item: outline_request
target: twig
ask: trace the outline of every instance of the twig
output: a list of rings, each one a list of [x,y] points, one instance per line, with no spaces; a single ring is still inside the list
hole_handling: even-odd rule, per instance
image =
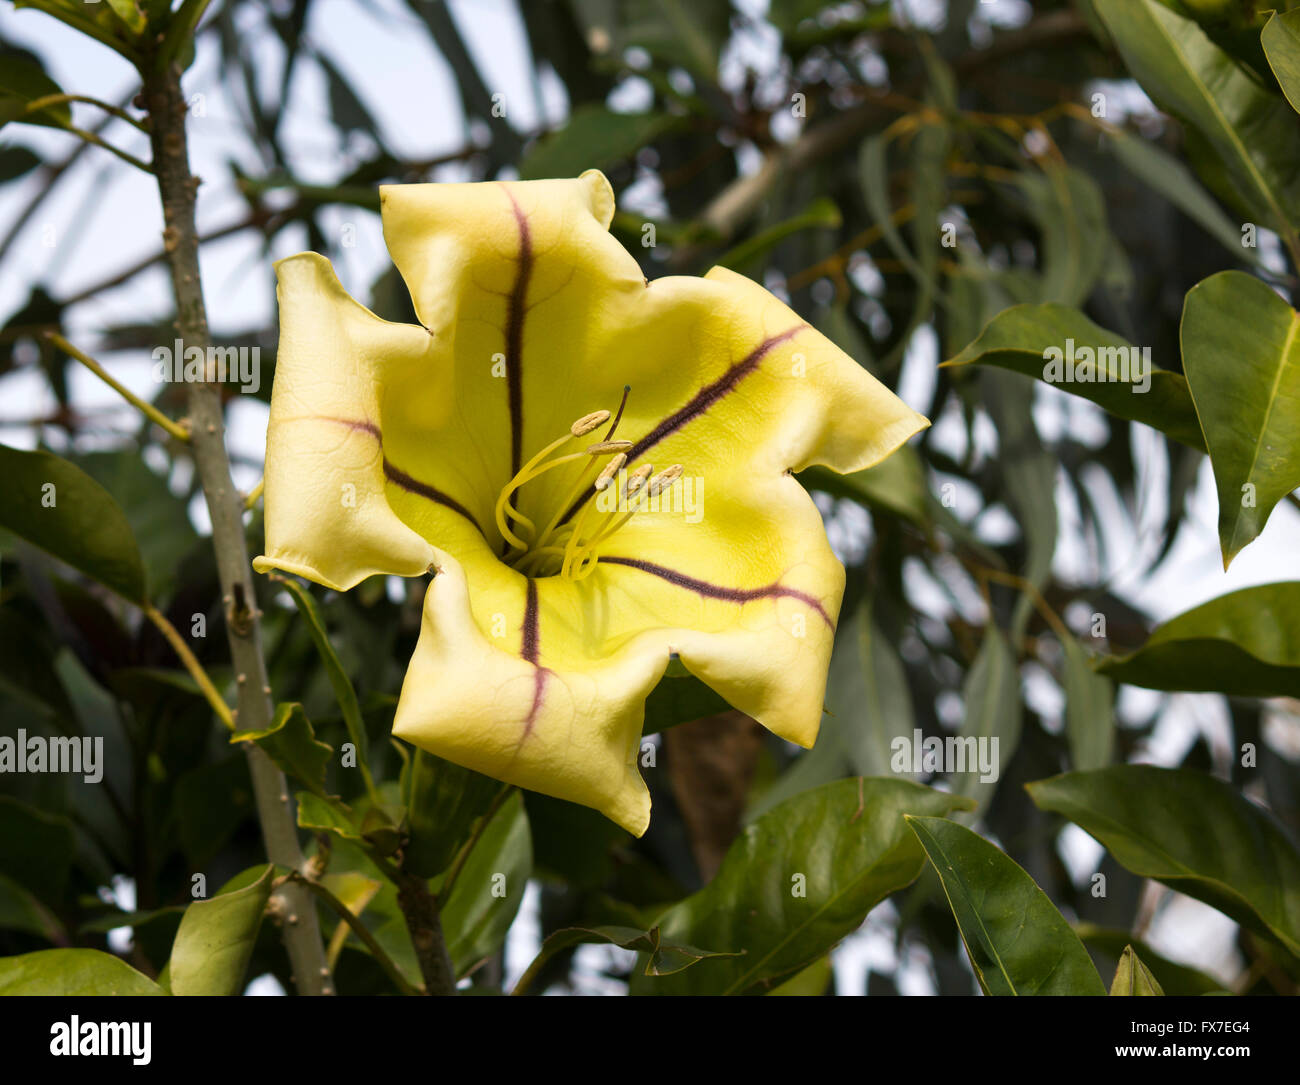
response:
[[[156,424],[178,440],[189,443],[191,436],[189,430],[181,423],[173,421],[151,404],[137,396],[110,375],[98,361],[77,348],[61,335],[55,332],[47,332],[44,337],[55,346],[81,363]]]
[[[142,608],[145,615],[160,630],[197,684],[218,718],[227,729],[233,731],[235,726],[231,710],[215,687],[207,673],[172,623],[153,605],[147,604]]]

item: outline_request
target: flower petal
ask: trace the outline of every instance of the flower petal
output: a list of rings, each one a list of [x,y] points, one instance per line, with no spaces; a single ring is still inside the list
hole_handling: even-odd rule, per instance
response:
[[[430,351],[430,337],[422,328],[382,321],[345,292],[326,258],[307,252],[278,263],[281,330],[268,431],[265,480],[266,554],[253,562],[260,572],[277,567],[343,591],[376,572],[415,576],[427,569],[433,557],[429,543],[395,516],[386,499],[385,461],[377,438],[382,390],[398,370],[419,368]]]

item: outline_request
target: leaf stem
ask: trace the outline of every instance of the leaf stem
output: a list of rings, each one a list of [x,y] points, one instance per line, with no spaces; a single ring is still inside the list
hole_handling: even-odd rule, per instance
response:
[[[220,721],[228,730],[235,731],[235,725],[231,710],[215,687],[207,673],[175,627],[153,604],[147,604],[142,608],[145,615],[160,630],[197,684]]]
[[[28,101],[24,113],[29,114],[40,111],[50,106],[71,103],[79,103],[93,105],[130,124],[142,132],[148,134],[149,129],[144,123],[133,117],[123,109],[95,98],[76,94],[52,94]]]
[[[62,351],[78,361],[156,424],[178,440],[189,443],[191,435],[187,427],[169,418],[154,406],[133,393],[109,374],[99,362],[79,349],[57,332],[47,332],[44,337]]]

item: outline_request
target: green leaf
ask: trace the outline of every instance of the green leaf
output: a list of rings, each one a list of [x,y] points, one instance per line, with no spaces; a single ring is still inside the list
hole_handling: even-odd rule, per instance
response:
[[[404,869],[426,879],[441,873],[449,866],[477,819],[487,811],[494,797],[503,786],[499,782],[416,748],[403,772],[402,791],[408,812],[409,841],[404,856]]]
[[[1104,986],[1083,945],[1066,920],[1028,874],[996,846],[965,827],[940,817],[907,817],[939,875],[969,957],[984,993],[992,995],[1105,995]]]
[[[1095,7],[1115,40],[1128,69],[1157,103],[1192,127],[1206,141],[1225,171],[1233,193],[1242,205],[1280,235],[1292,253],[1300,251],[1296,217],[1300,204],[1300,140],[1295,139],[1295,115],[1284,100],[1273,94],[1211,40],[1196,22],[1181,16],[1154,0],[1094,0]]]
[[[963,688],[965,714],[959,740],[964,743],[968,767],[962,772],[952,772],[949,777],[953,792],[974,799],[979,810],[987,805],[996,789],[997,783],[1019,744],[1022,726],[1019,673],[1011,647],[1005,635],[993,623],[988,624],[981,647],[966,676]],[[990,781],[983,778],[988,774],[980,767],[978,753],[981,746],[991,751],[994,740],[997,744],[995,774]]]
[[[519,167],[521,180],[575,176],[589,168],[604,169],[632,157],[642,148],[679,123],[676,117],[662,113],[631,114],[613,112],[602,105],[586,104],[575,109],[561,129],[544,135],[525,155]]]
[[[842,217],[838,207],[828,197],[818,197],[799,214],[764,229],[728,251],[716,260],[718,265],[738,270],[746,270],[751,265],[758,264],[783,240],[805,229],[816,228],[836,229],[842,225]]]
[[[134,63],[138,60],[135,36],[128,29],[109,4],[103,0],[13,0],[16,9],[32,8],[43,12],[110,47]]]
[[[0,184],[7,183],[27,174],[42,164],[42,159],[28,148],[14,145],[0,148]]]
[[[1065,726],[1071,754],[1071,763],[1076,770],[1087,770],[1104,767],[1112,760],[1115,736],[1114,689],[1112,682],[1094,670],[1085,651],[1072,636],[1061,639],[1064,657]]]
[[[245,731],[232,734],[230,743],[252,742],[262,748],[279,768],[314,794],[326,798],[326,773],[333,751],[328,744],[318,740],[301,704],[283,703],[276,707],[270,727],[261,731]]]
[[[657,921],[665,940],[745,953],[740,957],[706,960],[680,975],[650,979],[633,976],[631,992],[653,994],[737,994],[767,990],[822,956],[857,927],[881,900],[915,880],[924,863],[924,856],[902,820],[903,813],[941,814],[970,805],[966,800],[895,778],[858,778],[834,782],[794,796],[749,824],[731,847],[711,884],[665,911]]]
[[[1163,996],[1164,992],[1152,973],[1137,955],[1132,946],[1128,945],[1124,950],[1120,960],[1109,992],[1110,996]]]
[[[145,578],[140,553],[127,519],[110,494],[84,472],[66,460],[45,451],[26,452],[0,445],[0,524],[135,603],[143,605],[146,599]]]
[[[1047,164],[1041,172],[1025,170],[1019,172],[1012,183],[1024,196],[1041,233],[1040,264],[1043,277],[1038,300],[1070,306],[1081,305],[1088,297],[1101,276],[1107,259],[1110,234],[1103,195],[1096,183],[1082,171],[1056,164]]]
[[[71,109],[67,102],[48,105],[33,113],[27,113],[28,103],[48,96],[64,94],[62,88],[46,74],[40,63],[30,54],[14,52],[0,55],[0,127],[11,120],[57,128],[66,128],[71,125]]]
[[[161,995],[165,993],[159,986],[115,956],[93,949],[50,949],[12,957],[0,958],[0,996],[86,996],[117,995],[134,996]]]
[[[1243,697],[1300,696],[1300,582],[1284,582],[1242,589],[1217,598],[1174,617],[1156,629],[1141,648],[1125,656],[1106,658],[1097,668],[1115,681],[1157,690],[1218,692]]]
[[[1090,923],[1081,923],[1075,925],[1075,931],[1094,956],[1101,956],[1117,967],[1125,949],[1131,946],[1151,972],[1163,990],[1170,996],[1197,996],[1222,989],[1222,982],[1196,969],[1173,962],[1162,956],[1148,945],[1134,938],[1128,931],[1102,928]]]
[[[521,977],[512,994],[523,994],[548,960],[558,951],[580,944],[610,944],[645,954],[644,976],[670,975],[688,968],[704,958],[738,956],[734,953],[715,953],[687,945],[663,942],[659,927],[643,930],[620,926],[565,927],[549,935],[544,941],[538,954]]]
[[[643,727],[643,734],[659,733],[674,726],[717,714],[731,709],[729,703],[697,677],[691,674],[674,658],[666,672],[647,699]]]
[[[366,733],[355,691],[350,680],[330,642],[323,617],[315,600],[303,586],[291,578],[273,575],[272,579],[286,588],[293,598],[306,625],[319,654],[343,716],[350,738],[356,747],[359,763],[365,764],[368,760]]]
[[[1300,484],[1300,315],[1263,282],[1241,271],[1226,271],[1204,280],[1187,293],[1180,332],[1184,369],[1213,466],[1219,501],[1219,531],[1225,571],[1235,555],[1259,535],[1276,503]]]
[[[529,825],[521,794],[517,790],[501,807],[481,835],[455,882],[442,911],[442,924],[447,947],[458,977],[462,976],[499,948],[519,908],[532,868],[532,846]]]
[[[1268,63],[1285,95],[1295,110],[1300,111],[1300,8],[1285,12],[1274,12],[1262,30],[1261,39]]]
[[[1123,867],[1141,876],[1152,878],[1218,909],[1253,930],[1272,935],[1293,954],[1300,955],[1300,851],[1268,813],[1247,800],[1229,784],[1199,772],[1142,765],[1121,765],[1091,772],[1065,774],[1026,785],[1032,800],[1042,809],[1061,814],[1097,839]]]
[[[362,829],[360,816],[339,800],[332,797],[315,795],[309,792],[297,792],[295,796],[297,807],[297,823],[299,827],[312,831],[326,831],[351,840],[362,840]]]
[[[1132,344],[1092,322],[1079,311],[1060,305],[1016,305],[1001,312],[987,324],[978,337],[957,355],[941,364],[946,368],[975,364],[997,366],[1043,381],[1048,370],[1045,355],[1051,347],[1065,354],[1069,341],[1074,341],[1073,365],[1062,374],[1093,378],[1105,375],[1105,379],[1044,381],[1058,388],[1090,400],[1117,418],[1141,422],[1192,448],[1205,449],[1204,439],[1186,381],[1181,375],[1143,363],[1143,372],[1150,375],[1149,389],[1142,391],[1145,381],[1137,378]]]
[[[928,525],[930,497],[921,456],[911,446],[905,445],[874,467],[844,475],[823,467],[811,467],[799,473],[797,479],[807,488],[821,491],[838,498],[857,501],[869,507],[895,515],[922,527]]]
[[[1254,250],[1244,247],[1240,226],[1229,217],[1180,159],[1166,151],[1153,141],[1119,128],[1107,130],[1108,147],[1122,165],[1154,191],[1162,196],[1199,225],[1238,259],[1254,261]]]
[[[130,33],[138,35],[145,30],[147,22],[146,16],[136,0],[104,0]]]
[[[66,941],[66,936],[60,923],[53,913],[22,885],[8,876],[0,874],[0,930],[13,930],[31,934],[52,942]]]
[[[273,866],[268,864],[256,880],[242,888],[222,893],[208,900],[196,901],[188,906],[178,929],[169,964],[170,989],[174,995],[238,995],[243,988],[244,976],[272,889]]]
[[[7,875],[24,886],[42,901],[55,906],[61,902],[76,849],[76,838],[73,825],[68,819],[36,809],[8,796],[0,796],[0,874]]]

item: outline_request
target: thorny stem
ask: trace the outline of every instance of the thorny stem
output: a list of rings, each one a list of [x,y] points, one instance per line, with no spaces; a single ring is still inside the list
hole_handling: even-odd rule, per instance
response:
[[[242,502],[231,480],[219,384],[198,382],[186,385],[193,452],[209,511],[232,662],[238,681],[238,708],[234,714],[239,729],[265,730],[272,720],[272,700],[261,644],[259,618],[244,534]],[[177,307],[177,330],[183,342],[207,351],[209,336],[200,276],[195,218],[195,196],[199,181],[189,173],[185,126],[185,104],[175,63],[158,70],[146,69],[143,100],[151,121],[151,141],[165,224],[163,239]],[[263,838],[272,863],[301,871],[304,861],[283,775],[260,748],[248,742],[246,748]],[[329,988],[329,975],[314,899],[302,885],[290,883],[278,890],[287,914],[298,916],[298,922],[283,926],[283,936],[292,967],[295,986],[301,994],[323,994]]]

